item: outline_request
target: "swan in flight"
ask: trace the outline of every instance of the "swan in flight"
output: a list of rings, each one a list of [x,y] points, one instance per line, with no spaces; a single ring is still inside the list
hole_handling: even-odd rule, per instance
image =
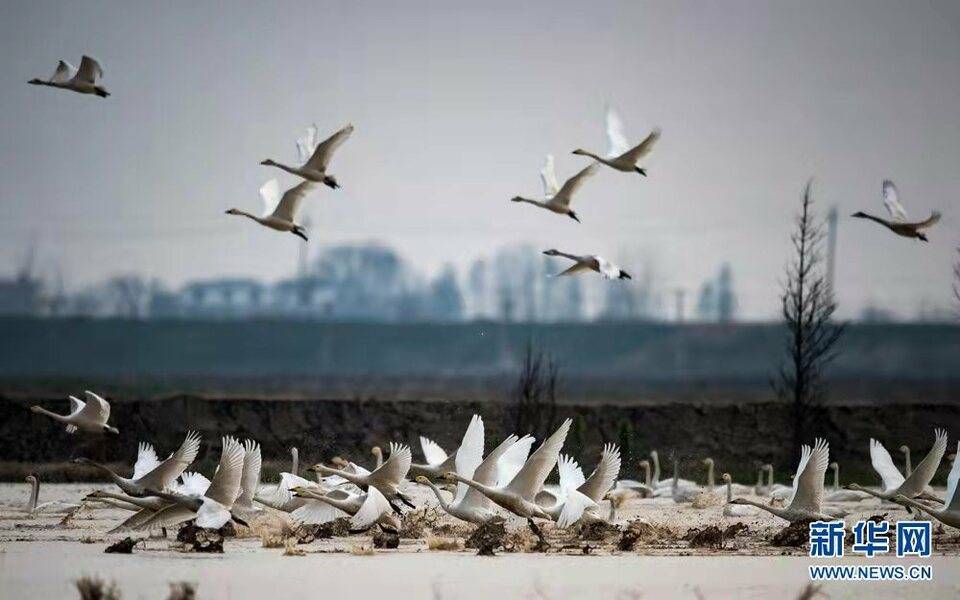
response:
[[[642,142],[631,149],[625,135],[622,121],[612,108],[608,107],[605,120],[606,132],[609,147],[606,157],[601,157],[591,152],[581,149],[574,150],[572,154],[587,156],[609,167],[622,172],[635,172],[647,176],[646,170],[638,166],[638,161],[646,156],[651,150],[662,134],[658,128],[654,129]]]
[[[504,509],[526,519],[532,531],[543,541],[542,533],[532,520],[534,518],[551,519],[550,515],[536,501],[537,494],[543,489],[546,479],[557,464],[559,455],[573,420],[568,418],[560,426],[528,459],[516,475],[505,484],[498,482],[497,487],[483,484],[454,472],[444,474],[443,479],[465,484],[478,491]]]
[[[570,208],[570,203],[575,192],[582,186],[583,182],[597,171],[596,165],[592,164],[568,179],[562,187],[558,187],[553,164],[553,157],[548,155],[545,166],[541,172],[541,178],[544,189],[544,201],[517,196],[510,199],[514,202],[526,202],[558,214],[564,214],[580,223],[577,213]]]
[[[322,183],[333,189],[340,187],[335,177],[327,173],[333,154],[350,136],[354,130],[353,124],[349,124],[318,144],[318,131],[316,125],[311,126],[304,137],[297,140],[297,147],[302,165],[298,167],[293,167],[267,159],[261,162],[260,165],[274,166],[311,182]]]
[[[70,406],[70,413],[66,415],[56,414],[37,405],[31,406],[31,412],[45,415],[66,425],[66,431],[71,434],[81,431],[95,433],[107,432],[113,434],[119,434],[118,428],[108,425],[110,413],[110,404],[101,397],[88,390],[84,392],[87,398],[87,403],[73,396],[69,396]]]
[[[45,514],[72,514],[79,510],[82,505],[75,503],[71,503],[59,501],[49,501],[38,505],[40,484],[39,479],[37,475],[31,474],[26,477],[25,481],[30,484],[31,488],[27,506],[25,508],[26,512],[32,515]]]
[[[958,481],[960,481],[960,461],[954,460],[952,467],[947,479],[947,489],[945,499],[944,508],[939,510],[925,505],[902,494],[898,494],[894,499],[899,503],[915,508],[928,514],[945,524],[960,529],[960,493],[958,493]],[[960,442],[958,442],[958,451],[960,451]]]
[[[74,463],[91,465],[106,473],[112,481],[126,494],[133,497],[145,497],[148,489],[163,491],[171,488],[176,481],[197,456],[200,446],[200,436],[196,431],[190,431],[179,448],[161,463],[151,445],[140,443],[138,455],[133,474],[130,478],[121,477],[104,465],[83,457],[75,459]]]
[[[420,443],[427,464],[420,464],[412,463],[410,467],[410,476],[415,479],[421,476],[431,479],[435,479],[447,472],[455,469],[455,463],[460,448],[448,455],[437,443],[423,436],[419,436]],[[474,415],[469,424],[461,445],[466,442],[468,437],[477,434],[470,428],[479,429],[480,437],[479,455],[475,458],[477,465],[482,460],[483,450],[483,425],[482,420],[478,415]],[[379,451],[379,448],[374,448],[375,457]],[[471,451],[476,452],[476,448],[471,448]]]
[[[382,465],[371,472],[358,469],[335,469],[319,463],[307,469],[321,474],[339,476],[365,490],[371,486],[376,487],[388,501],[399,500],[410,508],[415,508],[411,501],[400,491],[400,485],[405,479],[412,463],[412,455],[409,446],[390,442],[390,456]]]
[[[894,233],[903,237],[914,238],[925,242],[929,240],[922,231],[936,224],[941,219],[941,212],[933,211],[928,219],[918,222],[906,222],[907,214],[899,200],[899,195],[896,187],[892,181],[884,180],[882,186],[882,198],[890,218],[888,219],[868,214],[861,211],[854,213],[852,217],[869,219],[886,227]]]
[[[807,445],[802,446],[800,461],[793,482],[792,493],[785,508],[781,508],[765,505],[759,502],[743,498],[733,498],[728,504],[752,505],[775,515],[792,523],[805,520],[833,520],[834,517],[823,509],[824,479],[829,462],[829,445],[825,440],[817,438],[813,448]]]
[[[827,502],[857,502],[872,497],[868,494],[860,491],[841,489],[839,482],[839,466],[837,462],[831,462],[829,467],[833,472],[833,482],[831,492],[825,495],[824,500]]]
[[[83,94],[90,94],[105,98],[111,94],[97,81],[103,77],[103,71],[101,66],[94,58],[84,55],[81,60],[79,69],[64,61],[60,61],[52,77],[47,80],[35,78],[27,82],[34,85],[41,85],[64,89]]]
[[[556,277],[574,275],[584,273],[591,270],[600,274],[603,279],[632,279],[631,275],[616,265],[597,255],[586,255],[580,256],[562,252],[555,249],[551,249],[543,252],[544,255],[555,257],[558,256],[573,260],[576,264],[553,276]]]
[[[621,458],[619,448],[613,444],[605,444],[602,450],[600,460],[589,478],[585,478],[580,467],[572,457],[561,455],[558,460],[558,468],[560,479],[560,487],[558,495],[545,489],[537,494],[536,501],[557,523],[559,527],[566,528],[580,521],[598,521],[602,519],[596,512],[600,502],[613,487],[621,468]]]
[[[241,491],[245,454],[245,448],[234,438],[227,436],[222,439],[222,446],[220,459],[214,475],[208,487],[201,493],[164,492],[157,489],[149,489],[147,494],[168,501],[170,505],[158,511],[137,528],[142,529],[154,527],[170,527],[194,519],[197,527],[211,529],[219,529],[232,519],[242,525],[247,525],[245,521],[230,512]]]
[[[757,507],[732,503],[733,499],[732,476],[728,473],[723,473],[722,477],[726,490],[726,502],[722,512],[723,516],[732,517],[745,517],[757,515]]]
[[[531,435],[520,438],[511,434],[471,471],[471,459],[475,460],[475,455],[467,451],[461,458],[459,451],[456,462],[456,474],[487,486],[506,485],[522,467],[528,456],[534,439]],[[497,515],[494,503],[482,493],[462,482],[456,483],[456,491],[453,498],[449,503],[444,500],[438,487],[424,476],[417,476],[416,481],[431,488],[443,509],[454,517],[475,524],[485,523]]]
[[[228,209],[225,214],[244,216],[266,227],[283,232],[290,232],[308,242],[304,226],[296,222],[302,200],[317,186],[309,181],[304,181],[288,190],[281,195],[279,184],[276,179],[271,179],[260,188],[259,192],[265,208],[263,215],[259,217],[237,208]]]
[[[947,432],[942,429],[936,429],[934,444],[928,454],[905,479],[894,464],[890,455],[880,442],[874,439],[870,439],[870,453],[872,466],[881,476],[883,483],[883,490],[879,492],[867,489],[857,484],[849,484],[846,489],[861,491],[876,497],[887,500],[894,500],[899,494],[908,498],[920,498],[942,502],[944,501],[925,490],[934,476],[947,447]]]
[[[401,526],[400,520],[395,514],[389,501],[376,487],[370,486],[366,492],[354,493],[341,489],[337,489],[325,494],[315,489],[307,488],[294,488],[294,494],[305,499],[306,503],[291,514],[292,519],[305,524],[323,524],[349,515],[351,527],[358,531],[367,529],[376,524],[380,525],[382,529],[398,532]]]

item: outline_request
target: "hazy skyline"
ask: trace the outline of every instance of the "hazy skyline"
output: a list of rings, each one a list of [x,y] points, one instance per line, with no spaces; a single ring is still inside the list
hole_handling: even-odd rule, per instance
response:
[[[448,261],[460,266],[503,245],[523,242],[636,262],[654,261],[665,289],[684,287],[691,293],[726,260],[733,264],[742,317],[775,317],[790,233],[804,183],[811,176],[819,209],[838,204],[840,214],[837,272],[841,315],[850,316],[868,302],[910,315],[921,301],[949,307],[951,267],[960,238],[957,193],[960,188],[960,7],[941,1],[925,3],[875,2],[770,3],[643,2],[405,3],[298,2],[161,6],[123,2],[65,4],[11,2],[0,5],[0,121],[2,272],[12,273],[33,241],[42,267],[58,263],[72,289],[116,273],[139,272],[174,285],[196,277],[251,276],[272,280],[294,273],[300,240],[222,214],[230,206],[259,211],[258,187],[272,177],[288,188],[296,179],[258,164],[261,159],[293,160],[295,139],[314,121],[325,135],[352,121],[357,129],[332,162],[342,190],[322,189],[307,200],[313,252],[323,243],[378,240],[395,247],[419,268],[431,273]],[[583,224],[509,201],[510,196],[540,194],[539,169],[547,152],[555,155],[561,180],[587,163],[569,152],[578,147],[604,151],[603,112],[608,102],[617,108],[633,141],[660,125],[664,134],[648,161],[649,178],[603,170],[578,193],[576,207]],[[873,224],[847,218],[856,209],[883,215],[879,182],[894,179],[911,219],[944,212],[927,245],[897,237]],[[59,58],[77,64],[83,52],[100,60],[111,97],[103,100],[26,85],[28,78],[49,76]]]

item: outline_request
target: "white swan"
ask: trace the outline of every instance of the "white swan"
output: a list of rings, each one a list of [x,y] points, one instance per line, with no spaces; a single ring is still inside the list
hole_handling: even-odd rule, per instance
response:
[[[102,67],[96,60],[84,54],[81,61],[79,70],[64,61],[60,61],[52,77],[47,80],[36,78],[29,81],[30,84],[48,86],[84,94],[96,95],[103,98],[108,97],[109,93],[98,81],[103,75]]]
[[[84,392],[88,402],[84,402],[73,396],[69,396],[70,404],[70,413],[66,415],[60,415],[47,410],[37,405],[31,406],[31,412],[45,415],[66,425],[66,431],[71,434],[81,431],[93,433],[101,433],[106,432],[114,434],[119,434],[118,428],[108,425],[110,413],[110,404],[101,397],[88,390]]]
[[[788,486],[783,484],[775,483],[774,468],[771,463],[768,463],[763,466],[767,473],[767,484],[768,494],[772,500],[781,501],[786,501],[793,493],[793,486]]]
[[[230,512],[241,490],[245,452],[244,447],[234,438],[227,436],[222,439],[221,456],[215,473],[209,485],[202,494],[187,494],[150,489],[147,494],[166,500],[170,505],[158,511],[145,522],[139,525],[137,529],[146,529],[152,527],[170,527],[194,519],[197,527],[212,529],[219,529],[232,519],[241,525],[246,525],[245,521]]]
[[[901,494],[897,495],[894,499],[900,503],[921,510],[943,523],[956,528],[960,528],[960,493],[958,493],[958,481],[960,481],[960,461],[954,460],[952,467],[947,479],[947,487],[944,508],[938,510],[923,504]],[[960,452],[960,442],[958,442],[958,452]]]
[[[661,479],[661,470],[658,451],[654,449],[648,453],[653,464],[653,469],[652,486],[656,489],[665,489],[669,491],[673,486],[673,479]],[[697,486],[697,482],[677,477],[677,482],[679,486],[686,487]]]
[[[591,152],[581,149],[574,150],[573,154],[588,156],[605,165],[621,172],[635,172],[644,176],[648,175],[645,170],[637,165],[638,161],[647,155],[660,137],[661,133],[659,129],[655,129],[637,146],[630,148],[623,131],[623,124],[619,117],[612,109],[608,107],[605,121],[606,131],[609,146],[607,156],[601,157]]]
[[[852,217],[868,219],[880,224],[901,237],[914,238],[925,242],[929,240],[921,230],[931,227],[940,220],[941,214],[937,211],[933,211],[928,219],[920,222],[906,222],[907,214],[899,200],[899,193],[893,182],[885,179],[882,184],[882,200],[890,218],[888,219],[872,215],[861,211],[854,213]]]
[[[308,128],[306,136],[296,141],[300,159],[304,163],[299,167],[293,167],[267,159],[259,163],[268,166],[274,166],[311,182],[322,183],[333,189],[340,187],[335,177],[326,173],[334,153],[349,137],[354,129],[353,124],[349,124],[321,143],[317,143],[317,130],[315,125]]]
[[[612,444],[605,444],[602,450],[600,460],[590,477],[585,479],[582,470],[572,457],[561,455],[558,460],[558,469],[560,477],[560,489],[558,494],[543,490],[536,495],[536,500],[557,523],[560,528],[566,528],[580,521],[597,521],[602,519],[597,513],[599,503],[612,488],[621,468],[621,458],[619,448]]]
[[[163,491],[171,488],[176,480],[195,459],[199,451],[200,437],[196,431],[190,431],[179,448],[164,461],[157,463],[156,454],[150,444],[141,444],[133,475],[129,479],[119,476],[106,466],[86,458],[78,458],[73,461],[80,464],[89,464],[105,472],[116,485],[129,496],[140,497],[147,495],[147,489]]]
[[[465,455],[462,461],[458,453],[456,469],[457,474],[487,486],[506,485],[522,467],[526,460],[534,440],[530,435],[520,439],[515,435],[510,435],[470,472],[470,463]],[[485,523],[497,515],[494,503],[479,491],[461,482],[456,483],[456,491],[452,501],[448,503],[443,499],[440,489],[426,477],[418,476],[416,482],[429,486],[436,496],[442,508],[454,517],[475,524]]]
[[[244,216],[266,227],[283,232],[290,232],[308,242],[304,227],[296,222],[298,212],[301,204],[306,195],[315,189],[316,185],[309,181],[305,181],[287,190],[281,197],[279,184],[276,179],[271,179],[260,188],[259,192],[264,204],[265,212],[259,217],[237,208],[230,208],[225,214]]]
[[[365,493],[353,493],[340,489],[324,494],[316,490],[307,488],[297,488],[293,491],[297,496],[305,498],[307,502],[291,514],[292,519],[305,524],[323,524],[341,517],[350,516],[350,526],[356,530],[365,530],[377,523],[386,530],[398,531],[402,523],[394,513],[390,503],[376,487],[370,486]]]
[[[702,488],[696,483],[682,484],[679,475],[678,459],[675,456],[672,461],[673,465],[673,477],[670,489],[670,495],[675,503],[689,503],[698,500],[704,500],[707,494],[711,494],[713,491]]]
[[[862,491],[879,498],[889,500],[893,500],[899,495],[909,498],[921,498],[944,502],[941,499],[927,492],[926,488],[934,476],[942,458],[945,453],[947,444],[947,432],[942,429],[936,429],[934,445],[923,460],[909,476],[905,478],[895,466],[888,452],[878,440],[870,439],[870,451],[872,466],[881,476],[884,489],[878,492],[863,487],[858,484],[848,484],[847,489]]]
[[[732,503],[733,498],[732,479],[730,473],[722,473],[722,479],[726,488],[726,502],[722,512],[723,516],[732,517],[745,517],[757,515],[757,508],[753,506]]]
[[[724,492],[726,488],[731,487],[736,494],[749,494],[753,492],[753,488],[747,485],[732,483],[732,478],[730,483],[719,486],[715,486],[715,462],[713,458],[708,457],[703,459],[703,463],[707,468],[707,490],[711,490],[720,493]]]
[[[437,443],[423,436],[419,436],[420,443],[426,462],[425,464],[412,463],[409,472],[412,479],[422,476],[432,480],[447,472],[454,470],[459,448],[448,455]],[[475,414],[469,424],[462,443],[466,442],[468,434],[471,434],[471,427],[479,427],[481,437],[479,451],[475,461],[478,465],[482,461],[483,451],[483,429],[482,418],[477,426],[476,421],[481,418]],[[476,448],[472,446],[471,451],[476,453]],[[471,460],[467,462],[475,462]]]
[[[339,476],[365,490],[370,486],[376,487],[388,501],[399,500],[411,508],[415,508],[411,501],[400,491],[400,485],[405,479],[410,468],[412,457],[409,446],[391,442],[389,458],[382,465],[371,472],[366,472],[358,470],[338,469],[331,468],[319,463],[308,469],[322,474]]]
[[[644,474],[644,480],[642,483],[638,481],[630,479],[619,479],[615,482],[613,491],[610,492],[624,500],[632,492],[644,498],[653,496],[654,490],[652,483],[652,478],[650,461],[644,459],[639,461],[639,465]]]
[[[517,196],[513,197],[510,201],[528,203],[558,214],[566,215],[578,222],[580,221],[576,212],[569,208],[573,195],[582,185],[584,181],[595,173],[597,169],[595,164],[586,167],[570,178],[558,190],[556,184],[556,176],[553,170],[553,156],[548,156],[547,161],[541,174],[545,197],[543,201]]]
[[[32,515],[45,514],[73,514],[82,506],[77,503],[71,503],[59,501],[49,501],[38,505],[40,484],[38,476],[31,474],[26,477],[25,481],[30,484],[31,489],[27,505],[24,511]]]
[[[257,442],[248,439],[243,442],[244,458],[240,484],[240,492],[233,505],[237,511],[248,513],[259,512],[260,508],[254,505],[254,499],[258,491],[262,464],[261,448]]]
[[[772,507],[745,498],[734,498],[728,503],[755,506],[792,523],[804,520],[833,520],[833,516],[823,509],[824,479],[829,460],[829,446],[825,440],[817,438],[813,448],[807,445],[802,446],[801,457],[794,479],[793,492],[785,508]]]
[[[550,515],[536,502],[536,496],[543,488],[546,479],[558,462],[559,455],[573,420],[568,418],[560,426],[529,458],[520,470],[509,482],[495,486],[486,485],[452,472],[445,473],[443,479],[464,483],[482,494],[504,509],[526,519],[531,529],[543,540],[540,530],[533,522],[533,518],[551,519]]]
[[[576,263],[560,273],[553,276],[555,277],[568,276],[584,273],[592,270],[600,274],[603,279],[632,279],[631,275],[619,267],[600,256],[596,255],[586,255],[580,256],[562,252],[555,249],[551,249],[543,252],[546,256],[560,256],[572,260]]]
[[[829,466],[833,471],[833,482],[831,492],[827,493],[823,499],[827,502],[858,502],[871,496],[864,492],[852,490],[845,490],[840,488],[839,479],[839,466],[837,462],[831,462]]]

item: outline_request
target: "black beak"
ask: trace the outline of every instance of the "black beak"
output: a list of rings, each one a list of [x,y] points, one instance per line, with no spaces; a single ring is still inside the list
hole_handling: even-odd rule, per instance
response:
[[[297,236],[301,238],[305,241],[308,241],[308,238],[303,231],[297,230],[293,230],[292,233]]]

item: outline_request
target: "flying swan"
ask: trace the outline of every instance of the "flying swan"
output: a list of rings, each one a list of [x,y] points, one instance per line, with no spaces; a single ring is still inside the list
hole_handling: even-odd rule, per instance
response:
[[[111,94],[102,86],[98,84],[98,80],[103,76],[103,69],[96,60],[84,54],[81,61],[79,70],[64,61],[60,61],[52,77],[47,80],[36,78],[29,81],[30,84],[47,86],[72,91],[78,93],[95,95],[105,98]]]
[[[928,219],[918,222],[906,222],[907,214],[899,200],[896,186],[889,180],[884,180],[882,186],[882,200],[891,218],[887,219],[859,211],[853,214],[852,217],[869,219],[882,225],[899,236],[921,240],[926,242],[928,239],[922,230],[929,228],[938,222],[941,217],[941,212],[933,211]]]
[[[110,413],[110,404],[101,397],[88,390],[84,392],[88,402],[84,402],[73,396],[69,396],[70,406],[70,413],[66,415],[60,415],[47,410],[37,405],[31,406],[31,412],[45,415],[66,425],[66,431],[71,434],[81,431],[93,433],[101,433],[106,432],[114,434],[119,434],[118,428],[108,425]]]
[[[574,193],[581,187],[584,181],[595,173],[597,169],[596,165],[592,164],[568,179],[562,187],[558,187],[554,167],[553,157],[548,155],[544,166],[541,172],[541,178],[544,190],[544,200],[529,199],[521,196],[514,196],[510,201],[528,203],[558,214],[564,214],[580,223],[577,213],[569,207]]]
[[[543,252],[544,255],[554,257],[559,256],[572,260],[576,263],[553,277],[557,277],[575,275],[591,271],[599,273],[603,279],[632,279],[631,275],[619,267],[600,256],[596,255],[586,255],[580,256],[562,252],[555,249],[551,249]]]
[[[335,177],[327,173],[330,161],[334,153],[350,136],[354,129],[353,124],[349,124],[321,143],[317,143],[318,130],[315,124],[308,129],[306,136],[297,140],[297,147],[302,166],[293,167],[267,159],[262,161],[260,165],[274,166],[311,182],[322,183],[333,189],[340,187]]]
[[[605,122],[605,126],[609,147],[606,157],[601,157],[591,152],[581,149],[574,150],[572,154],[588,156],[609,167],[622,172],[635,172],[647,176],[646,170],[637,165],[638,161],[647,155],[660,137],[661,133],[659,129],[655,129],[637,146],[630,148],[623,130],[623,124],[621,120],[611,107],[608,107]]]
[[[310,181],[304,181],[288,190],[281,195],[278,181],[272,178],[258,190],[265,207],[263,215],[259,217],[237,208],[230,208],[225,214],[244,216],[266,227],[283,232],[290,232],[308,242],[304,226],[295,222],[303,199],[317,186]]]

